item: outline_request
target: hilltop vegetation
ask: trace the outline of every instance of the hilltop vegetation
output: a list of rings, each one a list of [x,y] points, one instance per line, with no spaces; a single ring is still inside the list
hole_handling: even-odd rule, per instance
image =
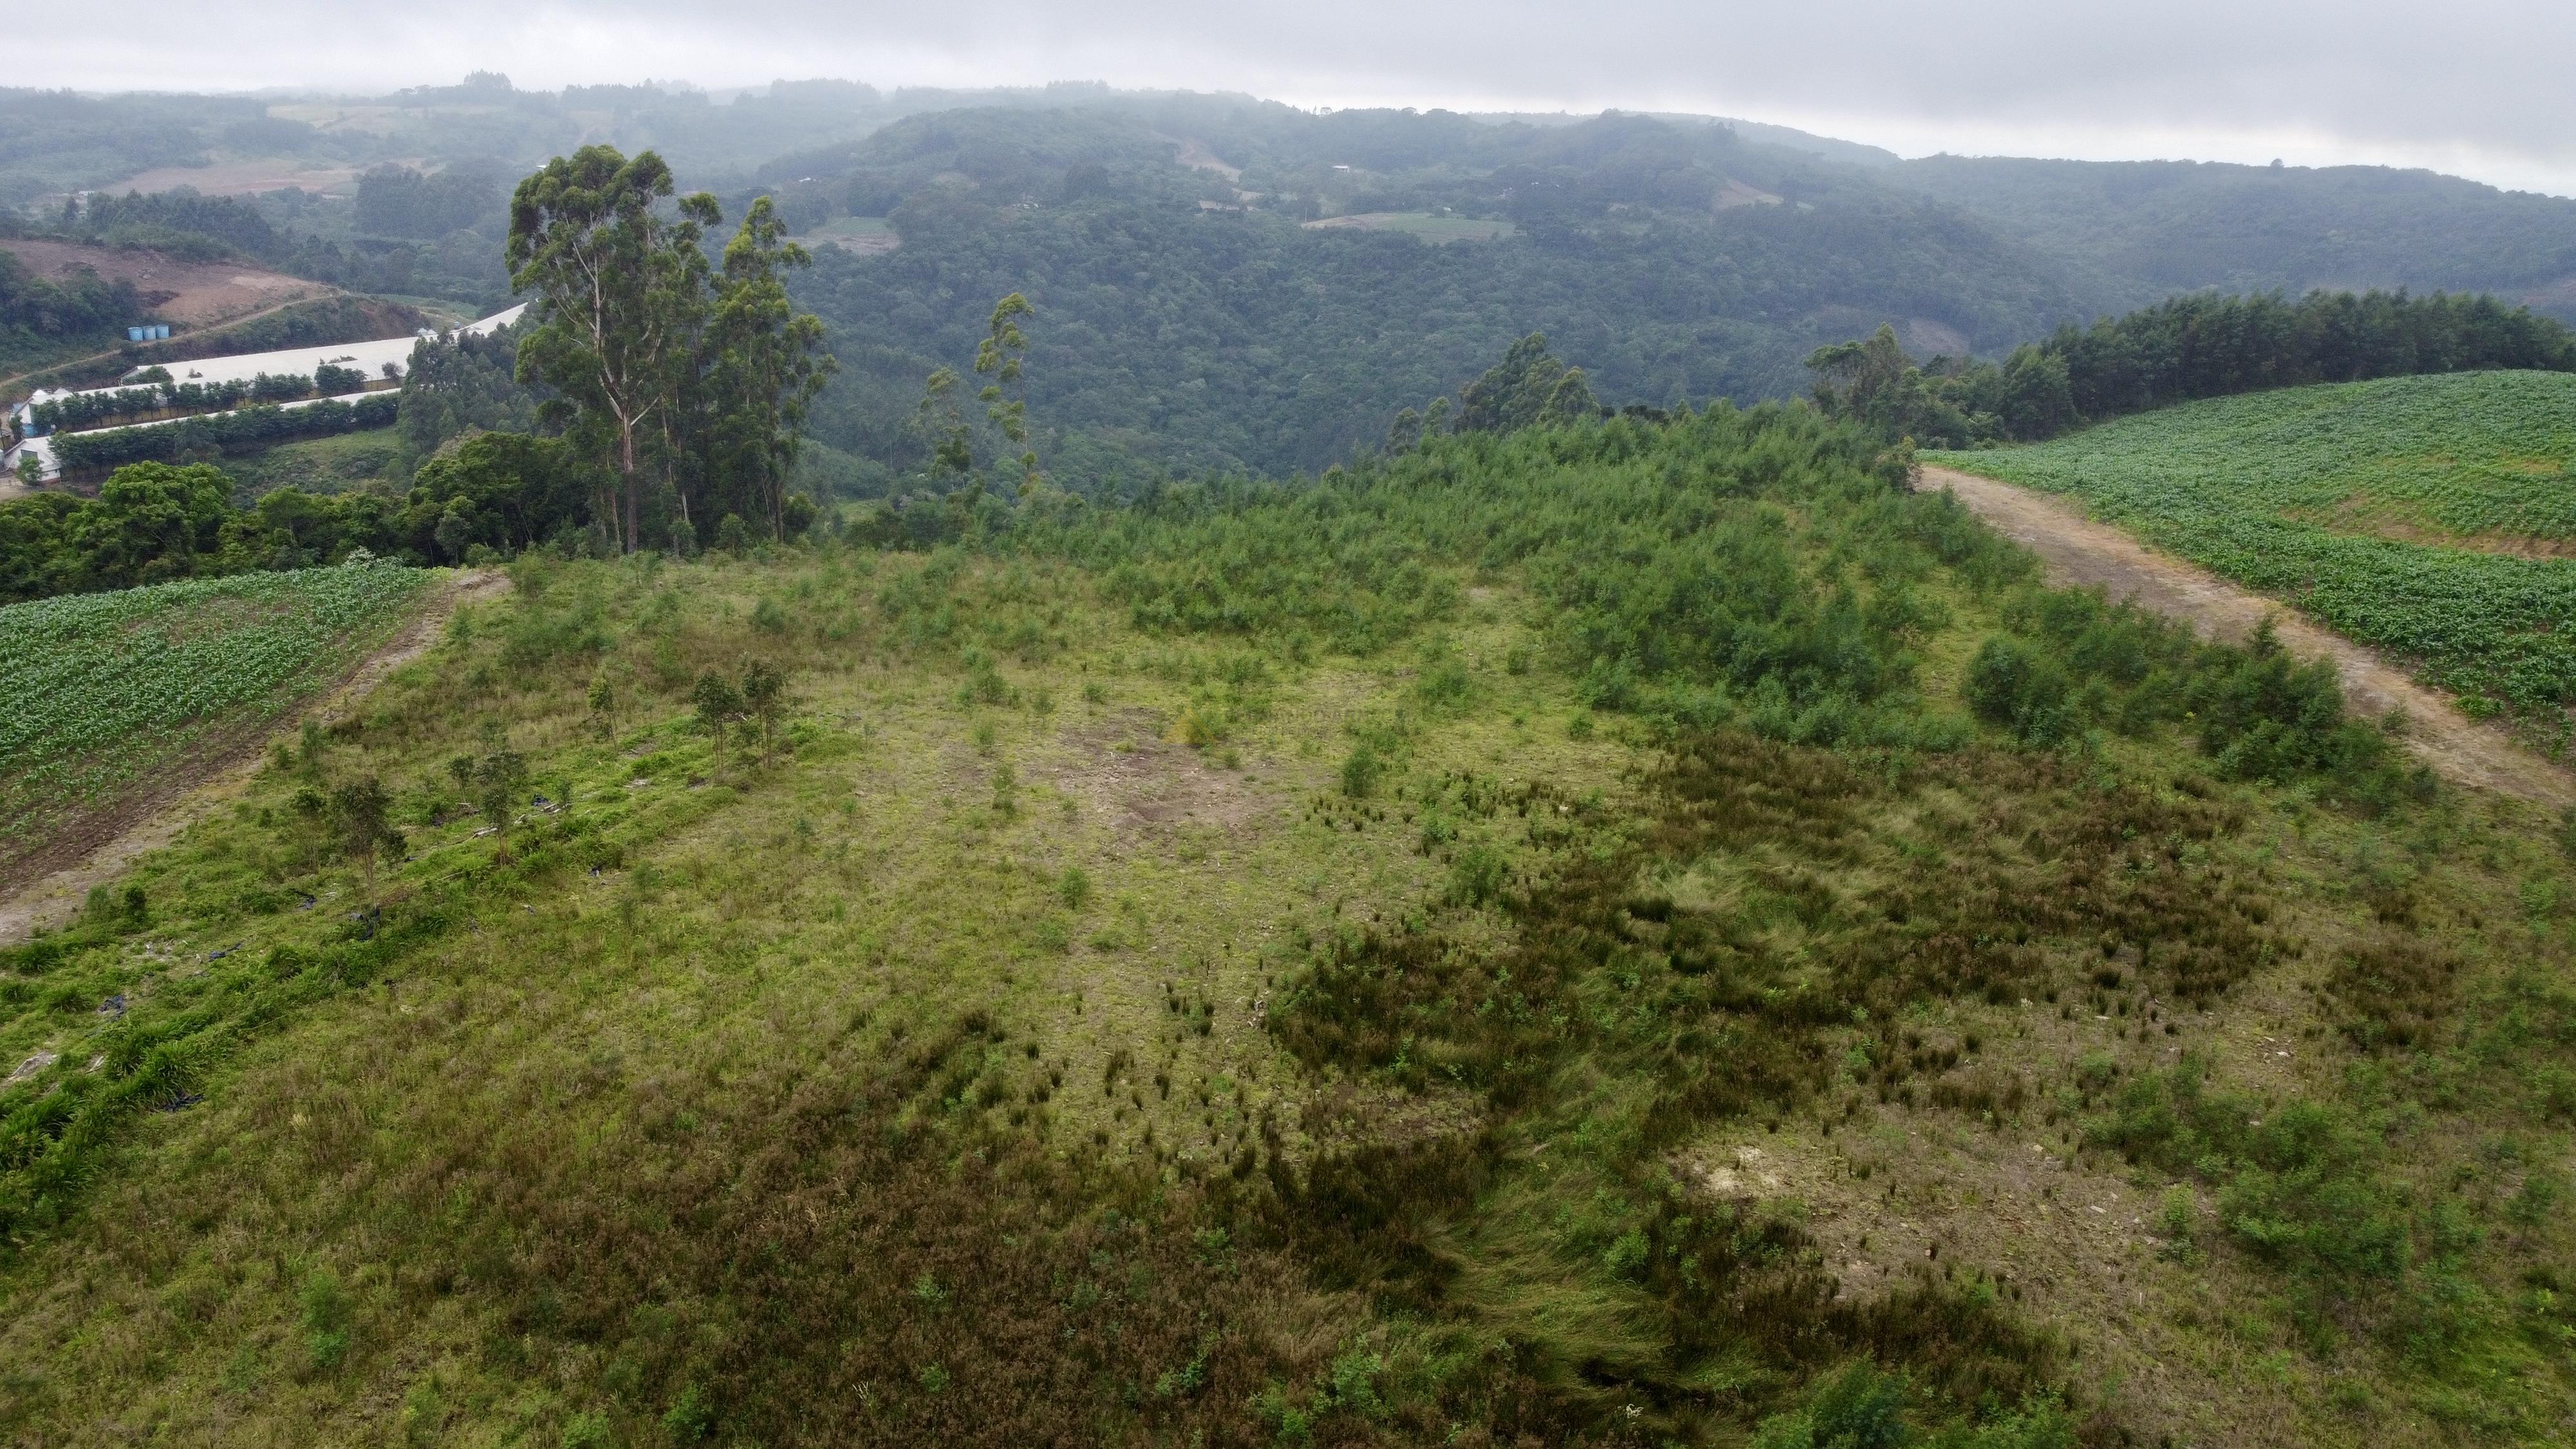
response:
[[[1951,357],[1916,365],[1888,327],[1866,340],[1818,350],[1806,364],[1819,374],[1815,401],[1830,414],[1862,421],[1890,438],[1909,437],[1926,446],[1951,447],[2046,439],[2080,425],[2186,401],[2332,381],[2493,369],[2576,371],[2576,337],[2561,323],[2482,297],[2373,292],[2365,294],[2314,292],[2294,302],[2276,293],[2246,297],[2184,296],[2082,329],[2063,327],[2042,342],[2017,347],[2001,364]]]
[[[1797,410],[1448,435],[1308,485],[1168,488],[1131,507],[967,490],[926,513],[949,542],[923,552],[824,542],[697,561],[521,559],[515,596],[464,615],[440,647],[61,932],[10,954],[0,1046],[38,1063],[0,1095],[12,1431],[557,1443],[1730,1443],[2388,1442],[2443,1434],[2544,1443],[2569,1409],[2568,1041],[2566,865],[2542,821],[2431,786],[2319,676],[2061,591],[1869,437]],[[330,803],[373,779],[404,839],[369,870]]]
[[[2199,402],[2116,421],[2035,447],[1929,455],[1950,466],[2081,498],[2094,511],[2185,557],[2300,606],[2342,633],[2422,664],[2429,678],[2462,695],[2472,711],[2521,713],[2551,741],[2563,738],[2556,716],[2576,695],[2576,660],[2563,631],[2576,614],[2576,565],[2559,556],[2570,534],[2567,479],[2576,454],[2576,379],[2562,373],[2500,372],[2441,377],[2395,378]]]
[[[0,873],[22,883],[22,867],[74,826],[163,771],[182,773],[190,754],[205,744],[263,730],[386,636],[421,591],[419,572],[381,564],[175,583],[0,608],[0,696],[13,702],[0,735]]]

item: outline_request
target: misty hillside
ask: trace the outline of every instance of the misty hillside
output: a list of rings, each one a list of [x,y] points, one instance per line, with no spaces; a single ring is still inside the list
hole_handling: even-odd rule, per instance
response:
[[[1316,470],[1379,442],[1400,409],[1459,386],[1519,336],[1543,331],[1608,401],[1655,404],[1802,395],[1809,352],[1890,325],[1912,356],[2002,356],[2017,344],[2187,290],[2380,286],[2478,291],[2576,316],[2575,203],[2405,171],[1895,157],[1877,149],[1752,121],[1613,112],[1589,118],[1372,110],[1314,112],[1238,94],[1115,91],[1095,84],[951,92],[808,80],[723,96],[656,84],[523,91],[490,74],[377,98],[104,97],[1,91],[0,198],[19,201],[18,230],[252,261],[360,293],[430,299],[478,314],[508,302],[505,199],[516,175],[585,139],[665,154],[682,189],[710,188],[734,217],[763,194],[818,259],[792,286],[827,327],[843,368],[815,409],[816,488],[881,493],[929,451],[915,415],[924,374],[968,360],[993,297],[1020,290],[1034,303],[1030,401],[1059,478],[1085,491],[1206,471]],[[104,312],[27,296],[7,352],[32,361],[96,348]],[[120,200],[116,187],[201,183],[206,198]],[[105,189],[74,223],[58,212],[68,188]]]
[[[1883,174],[1985,218],[2001,231],[2077,269],[2124,305],[2148,302],[2174,291],[2210,287],[2234,291],[2385,287],[2495,292],[2561,318],[2576,319],[2576,200],[2497,188],[2432,172],[2381,167],[2273,168],[2198,162],[2099,163],[1943,156],[1904,162]]]

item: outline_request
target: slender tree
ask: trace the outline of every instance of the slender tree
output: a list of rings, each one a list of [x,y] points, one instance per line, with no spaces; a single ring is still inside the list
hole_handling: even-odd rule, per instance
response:
[[[978,395],[986,406],[987,417],[1019,452],[1018,461],[1024,475],[1019,490],[1024,494],[1034,491],[1040,481],[1035,451],[1029,446],[1025,414],[1024,360],[1027,344],[1018,322],[1021,317],[1033,316],[1035,309],[1021,293],[1013,292],[998,302],[990,318],[988,336],[980,343],[974,369],[989,380]]]
[[[525,794],[528,777],[526,761],[519,753],[502,748],[485,757],[475,766],[474,777],[478,806],[499,837],[500,854],[508,855],[508,835],[519,799]]]
[[[369,776],[336,788],[329,798],[326,815],[344,853],[361,866],[366,901],[372,905],[375,899],[377,862],[380,851],[401,849],[405,838],[390,822],[392,798],[376,777]]]
[[[806,250],[789,240],[768,196],[756,199],[726,249],[714,285],[712,310],[707,331],[707,399],[712,414],[713,456],[752,495],[746,500],[774,539],[784,535],[785,501],[810,403],[837,365],[826,351],[820,319],[794,311],[785,286],[784,272],[811,264]]]
[[[712,671],[701,674],[692,691],[696,724],[713,739],[716,768],[722,769],[725,737],[730,725],[741,714],[743,703],[740,694],[730,682]]]
[[[916,426],[932,444],[931,475],[934,480],[951,476],[962,479],[973,470],[971,431],[958,405],[956,393],[960,380],[952,368],[941,366],[933,370],[926,379],[924,396],[916,411]]]

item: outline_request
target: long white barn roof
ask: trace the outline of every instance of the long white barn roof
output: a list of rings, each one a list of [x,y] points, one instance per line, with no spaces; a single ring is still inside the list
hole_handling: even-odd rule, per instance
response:
[[[407,369],[414,346],[422,337],[438,335],[425,331],[398,338],[196,360],[169,365],[174,381],[209,383],[249,380],[261,374],[311,376],[318,365],[329,363],[362,371],[371,381],[383,377],[383,364],[391,362],[398,373]],[[13,471],[23,454],[38,458],[40,477],[48,480],[60,474],[49,438],[29,438],[0,457],[0,464]],[[527,304],[520,304],[456,329],[461,335],[483,335],[516,322],[524,313]],[[22,412],[39,403],[75,394],[66,391],[40,390],[17,410]],[[308,399],[281,405],[287,408],[308,406],[325,399]],[[186,419],[166,419],[154,423],[126,424],[122,427],[157,426]],[[0,479],[0,497],[16,491],[7,479]],[[87,389],[103,393],[117,388]]]
[[[361,371],[372,381],[386,376],[385,366],[391,364],[397,374],[407,369],[414,346],[423,337],[436,335],[427,330],[398,337],[165,363],[175,382],[211,384],[249,381],[262,374],[311,377],[318,366],[326,363]],[[524,302],[455,330],[465,335],[482,335],[516,322],[527,308]],[[41,393],[39,401],[65,394]],[[103,392],[118,390],[113,387],[82,391]]]

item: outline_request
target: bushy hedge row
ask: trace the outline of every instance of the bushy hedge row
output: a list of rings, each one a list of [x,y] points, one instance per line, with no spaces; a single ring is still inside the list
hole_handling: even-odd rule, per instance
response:
[[[348,402],[328,400],[293,408],[262,405],[172,423],[56,436],[54,454],[66,474],[93,474],[137,462],[169,462],[210,449],[219,452],[389,426],[395,422],[400,398],[389,391]]]
[[[211,383],[173,383],[165,377],[158,383],[109,391],[81,393],[39,404],[30,410],[30,420],[40,429],[78,428],[171,410],[188,412],[230,410],[247,403],[279,403],[364,390],[369,379],[361,371],[325,363],[311,376],[262,373],[250,379]]]

